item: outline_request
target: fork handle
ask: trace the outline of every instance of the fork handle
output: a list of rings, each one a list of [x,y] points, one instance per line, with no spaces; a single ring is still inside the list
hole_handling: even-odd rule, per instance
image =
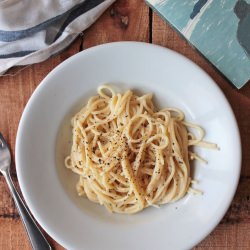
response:
[[[23,223],[30,240],[33,249],[36,250],[52,250],[52,248],[38,227],[27,208],[21,199],[12,181],[9,171],[7,169],[7,171],[3,173],[9,188],[12,196],[17,207]]]

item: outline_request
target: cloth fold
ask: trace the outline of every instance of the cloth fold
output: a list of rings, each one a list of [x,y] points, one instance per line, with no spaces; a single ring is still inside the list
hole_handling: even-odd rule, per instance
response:
[[[51,56],[60,52],[72,43],[81,32],[88,28],[91,24],[95,22],[98,18],[115,0],[39,0],[5,0],[0,3],[0,74],[3,74],[10,68],[17,65],[26,65],[43,61]]]

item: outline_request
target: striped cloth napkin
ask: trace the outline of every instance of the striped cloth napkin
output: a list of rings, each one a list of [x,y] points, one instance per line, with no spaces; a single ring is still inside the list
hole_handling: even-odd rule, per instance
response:
[[[15,65],[26,65],[43,61],[51,56],[60,52],[73,42],[79,34],[90,26],[115,0],[20,0],[6,0],[0,2],[0,74],[2,74]]]

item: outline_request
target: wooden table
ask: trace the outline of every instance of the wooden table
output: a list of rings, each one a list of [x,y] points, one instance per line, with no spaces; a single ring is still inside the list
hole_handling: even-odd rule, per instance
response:
[[[125,40],[142,41],[161,45],[179,52],[189,58],[196,63],[210,75],[222,90],[231,104],[236,116],[239,126],[242,140],[243,156],[242,168],[239,186],[236,195],[228,212],[217,228],[202,242],[194,249],[250,249],[250,139],[250,83],[239,91],[235,88],[215,69],[198,53],[174,31],[167,25],[154,13],[148,8],[142,0],[118,0],[112,7],[108,9],[100,19],[88,30],[73,43],[66,51],[44,62],[31,66],[11,69],[8,73],[13,75],[8,75],[0,78],[0,129],[10,145],[13,159],[15,154],[15,139],[20,118],[24,108],[28,100],[35,89],[44,77],[60,63],[71,56],[86,48],[96,45],[109,42]],[[7,188],[4,178],[0,175],[0,249],[6,250],[31,249],[28,239],[19,216]],[[11,174],[16,185],[18,188],[14,159]],[[55,242],[55,241],[48,237],[52,245],[57,249],[64,249]]]

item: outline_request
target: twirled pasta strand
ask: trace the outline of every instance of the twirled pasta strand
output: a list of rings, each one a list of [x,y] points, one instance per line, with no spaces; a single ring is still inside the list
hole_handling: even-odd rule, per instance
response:
[[[190,187],[191,180],[190,173],[189,156],[198,159],[197,155],[188,151],[189,146],[198,145],[216,149],[217,145],[202,141],[205,134],[201,127],[184,121],[184,113],[178,109],[168,108],[156,111],[152,101],[152,93],[138,97],[130,89],[123,94],[117,94],[108,84],[98,88],[98,95],[90,98],[85,107],[72,118],[73,138],[71,153],[65,160],[65,166],[80,176],[77,186],[78,195],[85,195],[90,200],[105,206],[110,211],[120,213],[136,213],[148,206],[168,203],[178,200],[186,194]],[[187,131],[188,126],[198,131],[198,137]]]

